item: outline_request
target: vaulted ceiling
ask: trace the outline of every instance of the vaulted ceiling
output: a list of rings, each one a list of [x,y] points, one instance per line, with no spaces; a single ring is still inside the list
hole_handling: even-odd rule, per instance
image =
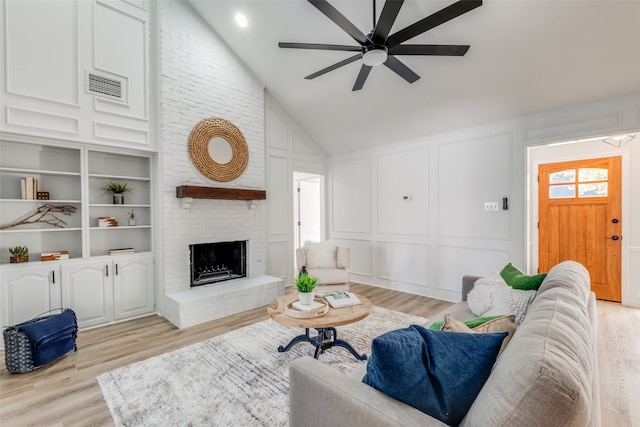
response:
[[[457,129],[640,92],[640,0],[485,0],[483,5],[410,40],[414,44],[469,44],[470,50],[462,57],[428,56],[403,56],[398,58],[422,78],[411,85],[385,66],[374,67],[361,91],[351,91],[362,63],[357,61],[309,81],[304,77],[351,56],[353,52],[287,49],[278,48],[278,42],[295,42],[358,45],[353,39],[306,0],[187,0],[266,87],[267,91],[286,111],[309,137],[330,155],[432,135]],[[366,35],[373,27],[372,0],[328,0],[331,4]],[[406,0],[391,30],[391,34],[455,2]],[[240,28],[233,18],[240,11],[249,21],[247,28]],[[381,12],[385,1],[377,0],[377,14]]]

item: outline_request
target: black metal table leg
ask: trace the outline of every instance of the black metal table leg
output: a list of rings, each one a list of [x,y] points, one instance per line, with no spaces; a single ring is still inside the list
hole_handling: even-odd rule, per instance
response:
[[[309,332],[309,328],[305,328],[305,334],[303,335],[299,335],[295,337],[285,346],[279,346],[278,349],[279,352],[285,352],[289,350],[296,344],[299,342],[309,342],[312,344],[316,345],[314,340],[310,337]]]
[[[314,358],[318,359],[319,355],[328,349],[334,346],[345,348],[357,359],[361,361],[367,360],[367,355],[365,354],[359,355],[349,343],[343,340],[337,339],[337,330],[333,327],[326,328],[316,328],[317,334],[316,339],[310,337],[309,328],[305,328],[305,334],[294,337],[286,346],[278,346],[278,352],[285,352],[291,349],[296,344],[300,342],[309,342],[315,347]]]

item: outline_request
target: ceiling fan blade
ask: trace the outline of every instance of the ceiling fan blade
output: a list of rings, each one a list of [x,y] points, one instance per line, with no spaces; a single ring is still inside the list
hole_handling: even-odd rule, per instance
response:
[[[369,41],[365,35],[352,23],[330,4],[325,0],[307,0],[315,7],[358,42],[362,45],[365,45]]]
[[[373,67],[369,66],[363,64],[361,68],[353,88],[352,91],[356,91],[362,89],[367,78],[372,68]]]
[[[406,80],[407,82],[412,83],[418,80],[420,77],[403,63],[393,56],[389,55],[386,62],[383,64]]]
[[[321,70],[317,72],[305,77],[305,79],[313,79],[334,70],[343,66],[361,59],[362,55],[358,54],[337,63]]]
[[[337,45],[327,44],[301,43],[281,42],[277,45],[281,48],[307,49],[324,50],[346,51],[361,52],[362,50],[362,46]]]
[[[389,55],[429,55],[452,56],[464,56],[470,47],[469,45],[399,45],[389,49]]]
[[[387,47],[390,48],[397,46],[403,42],[423,33],[426,31],[451,20],[482,5],[482,0],[459,0],[459,1],[399,31],[388,37],[387,42]]]
[[[375,27],[372,39],[374,43],[381,44],[385,42],[401,8],[404,0],[387,0],[385,3],[379,19]]]

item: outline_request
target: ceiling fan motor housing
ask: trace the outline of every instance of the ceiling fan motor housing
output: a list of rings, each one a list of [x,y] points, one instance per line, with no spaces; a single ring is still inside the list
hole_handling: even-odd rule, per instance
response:
[[[366,46],[363,47],[363,54],[362,58],[364,65],[371,66],[376,66],[384,64],[386,62],[388,54],[388,50],[386,46],[382,45],[375,44]]]

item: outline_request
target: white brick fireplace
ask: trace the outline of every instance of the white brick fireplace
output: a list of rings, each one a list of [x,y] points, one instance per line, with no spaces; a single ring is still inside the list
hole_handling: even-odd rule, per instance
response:
[[[159,312],[180,328],[265,304],[274,297],[284,292],[283,280],[265,275],[266,243],[266,209],[264,200],[253,201],[196,199],[189,206],[176,197],[176,186],[192,185],[249,189],[265,189],[264,88],[211,29],[182,2],[174,1],[159,2],[160,36],[160,111],[161,121],[160,184],[162,201],[161,236],[159,255],[162,259],[162,284]],[[226,183],[215,182],[204,176],[192,163],[188,151],[188,140],[191,130],[200,120],[218,116],[231,122],[242,131],[249,147],[249,160],[247,168],[239,178]],[[247,278],[190,289],[190,267],[189,244],[247,240]]]

